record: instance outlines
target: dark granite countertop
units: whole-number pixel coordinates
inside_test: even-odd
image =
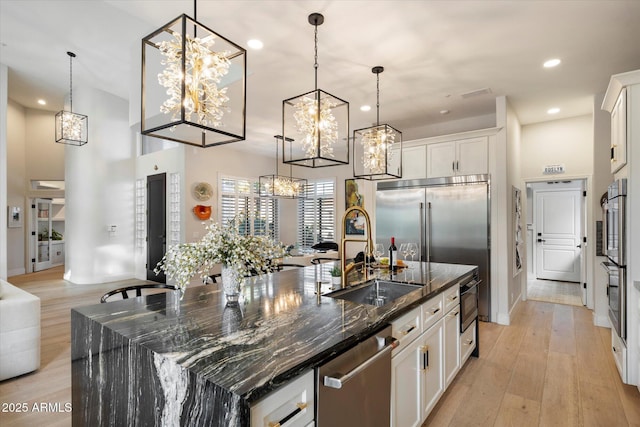
[[[181,300],[178,292],[161,294],[77,308],[72,311],[122,336],[131,344],[143,347],[158,356],[174,362],[199,378],[213,383],[250,403],[258,399],[304,371],[319,365],[373,333],[395,318],[454,284],[457,279],[473,271],[475,266],[415,262],[410,268],[396,274],[394,280],[427,284],[383,307],[362,305],[315,294],[316,282],[323,281],[323,294],[330,289],[328,270],[332,264],[295,269],[247,279],[243,291],[243,298],[237,307],[227,306],[220,285],[195,286],[188,288]]]

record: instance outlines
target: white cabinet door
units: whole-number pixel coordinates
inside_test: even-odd
[[[422,372],[422,420],[426,418],[437,402],[444,390],[443,361],[443,357],[442,353],[443,347],[443,322],[441,319],[425,333],[422,338],[418,340],[421,344],[419,350],[419,361]]]
[[[423,340],[419,339],[414,341],[392,358],[391,364],[392,368],[391,385],[392,389],[391,406],[391,420],[390,425],[393,427],[407,427],[420,426],[422,422],[421,406],[421,387],[422,381],[420,351]]]
[[[614,107],[611,113],[611,173],[615,173],[626,164],[626,134],[627,130],[626,121],[626,89],[622,89]]]
[[[403,148],[402,165],[402,179],[423,179],[427,177],[427,166],[426,162],[427,158],[427,147],[423,145]]]
[[[427,145],[427,171],[427,178],[443,177],[448,176],[453,176],[455,173],[456,150],[455,141],[454,141],[440,143],[430,144]]]
[[[455,171],[456,175],[463,175],[484,174],[488,173],[488,141],[487,137],[481,137],[462,140],[456,142],[456,163]]]
[[[460,335],[459,331],[460,313],[459,304],[444,316],[444,367],[445,387],[448,387],[454,379],[460,368]]]
[[[437,143],[427,145],[427,178],[445,177],[459,175],[463,175],[484,174],[488,173],[488,137],[479,137],[460,140]]]

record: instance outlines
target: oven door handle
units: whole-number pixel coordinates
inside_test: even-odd
[[[464,285],[463,284],[460,288],[460,292],[461,296],[477,287],[478,287],[481,282],[480,280],[474,280],[471,282],[469,282]]]
[[[379,359],[385,356],[386,354],[399,345],[399,341],[392,337],[387,337],[385,340],[387,344],[373,356],[354,368],[346,374],[334,377],[332,376],[324,376],[323,382],[324,386],[332,388],[339,389],[351,379],[364,370]]]

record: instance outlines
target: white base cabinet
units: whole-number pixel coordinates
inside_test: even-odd
[[[475,324],[468,328],[464,336],[468,340],[471,336],[471,342],[463,348],[463,336],[459,333],[460,322],[459,286],[454,286],[441,294],[427,301],[417,308],[392,322],[392,330],[395,337],[400,339],[400,347],[392,353],[392,374],[391,379],[392,389],[390,426],[405,427],[421,426],[448,386],[452,382],[463,363],[471,354],[475,347]]]
[[[461,368],[471,355],[476,347],[476,324],[475,322],[470,325],[460,337],[460,366]]]

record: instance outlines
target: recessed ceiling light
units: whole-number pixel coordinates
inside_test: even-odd
[[[247,42],[248,47],[253,49],[258,50],[263,48],[263,42],[260,40],[256,39],[252,39]]]
[[[561,62],[561,60],[556,58],[552,59],[550,59],[544,62],[543,66],[546,68],[552,68],[558,66]]]
[[[550,114],[556,114],[560,112],[560,109],[556,107],[552,108],[551,108],[547,110],[547,113]]]
[[[444,110],[440,110],[440,114],[443,115],[449,114],[450,111],[446,109],[442,109]]]
[[[366,112],[370,111],[371,110],[371,106],[369,105],[362,105],[360,108],[361,111]]]
[[[37,102],[40,105],[44,105],[42,106],[46,105],[46,101],[43,99],[38,99]]]

